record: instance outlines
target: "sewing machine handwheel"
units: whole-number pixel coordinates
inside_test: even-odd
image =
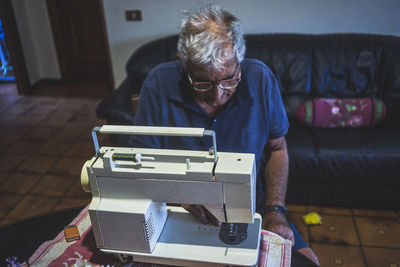
[[[89,176],[87,170],[87,165],[88,167],[91,161],[89,160],[84,163],[84,164],[81,171],[81,186],[84,191],[89,193],[91,192]]]

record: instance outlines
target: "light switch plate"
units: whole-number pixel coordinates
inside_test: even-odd
[[[127,10],[126,9],[125,14],[126,21],[142,21],[142,15],[141,10]]]

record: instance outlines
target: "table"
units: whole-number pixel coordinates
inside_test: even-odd
[[[5,259],[11,256],[15,256],[22,262],[28,259],[36,250],[44,242],[52,239],[67,225],[71,222],[73,218],[77,216],[83,207],[70,209],[30,218],[26,220],[8,225],[0,228],[0,266],[3,266]]]
[[[79,207],[56,212],[31,218],[23,221],[11,224],[0,228],[0,266],[5,265],[5,259],[11,256],[16,256],[19,262],[23,262],[29,258],[43,242],[53,239],[67,225],[76,217],[83,208],[84,207]],[[292,248],[292,266],[297,267],[315,267],[316,265],[303,255]]]

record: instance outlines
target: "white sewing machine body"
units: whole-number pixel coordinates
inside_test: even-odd
[[[257,262],[261,223],[261,218],[255,211],[255,159],[253,154],[218,152],[218,158],[216,152],[179,150],[109,147],[96,148],[96,156],[86,162],[82,171],[83,180],[87,173],[92,195],[89,211],[97,247],[107,252],[133,255],[134,260],[161,263],[184,265],[204,265],[204,263],[240,265],[255,265]],[[229,245],[219,239],[220,227],[204,225],[193,216],[180,207],[169,207],[164,203],[185,204],[201,204],[222,222],[233,223],[248,223],[247,238],[239,244]],[[120,130],[131,133],[137,133],[139,128],[130,126],[103,126],[98,132],[116,133]],[[142,159],[129,161],[126,159],[139,154]],[[153,127],[156,132],[165,128]]]

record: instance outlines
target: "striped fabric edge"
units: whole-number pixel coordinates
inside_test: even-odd
[[[287,267],[291,266],[291,256],[292,244],[290,240],[287,240],[274,233],[264,230],[261,231],[262,237],[260,247],[263,253],[260,257],[258,267],[265,267],[272,266]]]
[[[57,244],[64,239],[65,239],[64,232],[60,230],[60,233],[53,239],[45,242],[41,245],[39,247],[34,253],[28,260],[29,264],[25,261],[21,266],[31,266],[39,262],[42,257]],[[84,220],[84,219],[88,217],[88,211],[89,205],[87,205],[72,221],[69,225],[73,224],[78,226],[79,231],[81,235],[87,230],[88,230],[86,226],[80,223]],[[75,243],[73,242],[68,242],[70,243],[66,243],[66,246],[60,250],[60,248],[57,248],[58,252],[60,255],[71,245]],[[89,223],[90,225],[90,221],[89,219]]]
[[[314,105],[313,100],[310,100],[305,103],[306,113],[306,124],[310,126],[313,124],[312,117],[313,117],[311,105]]]
[[[383,101],[380,99],[378,99],[370,98],[371,104],[371,121],[369,126],[374,126],[379,123],[384,119],[385,113]]]
[[[376,112],[375,123],[379,123],[380,122],[383,120],[384,112],[383,108],[383,104],[382,100],[378,99],[375,100],[376,104]]]
[[[371,107],[371,119],[369,125],[369,127],[373,126],[376,122],[376,102],[373,98],[369,98]]]

